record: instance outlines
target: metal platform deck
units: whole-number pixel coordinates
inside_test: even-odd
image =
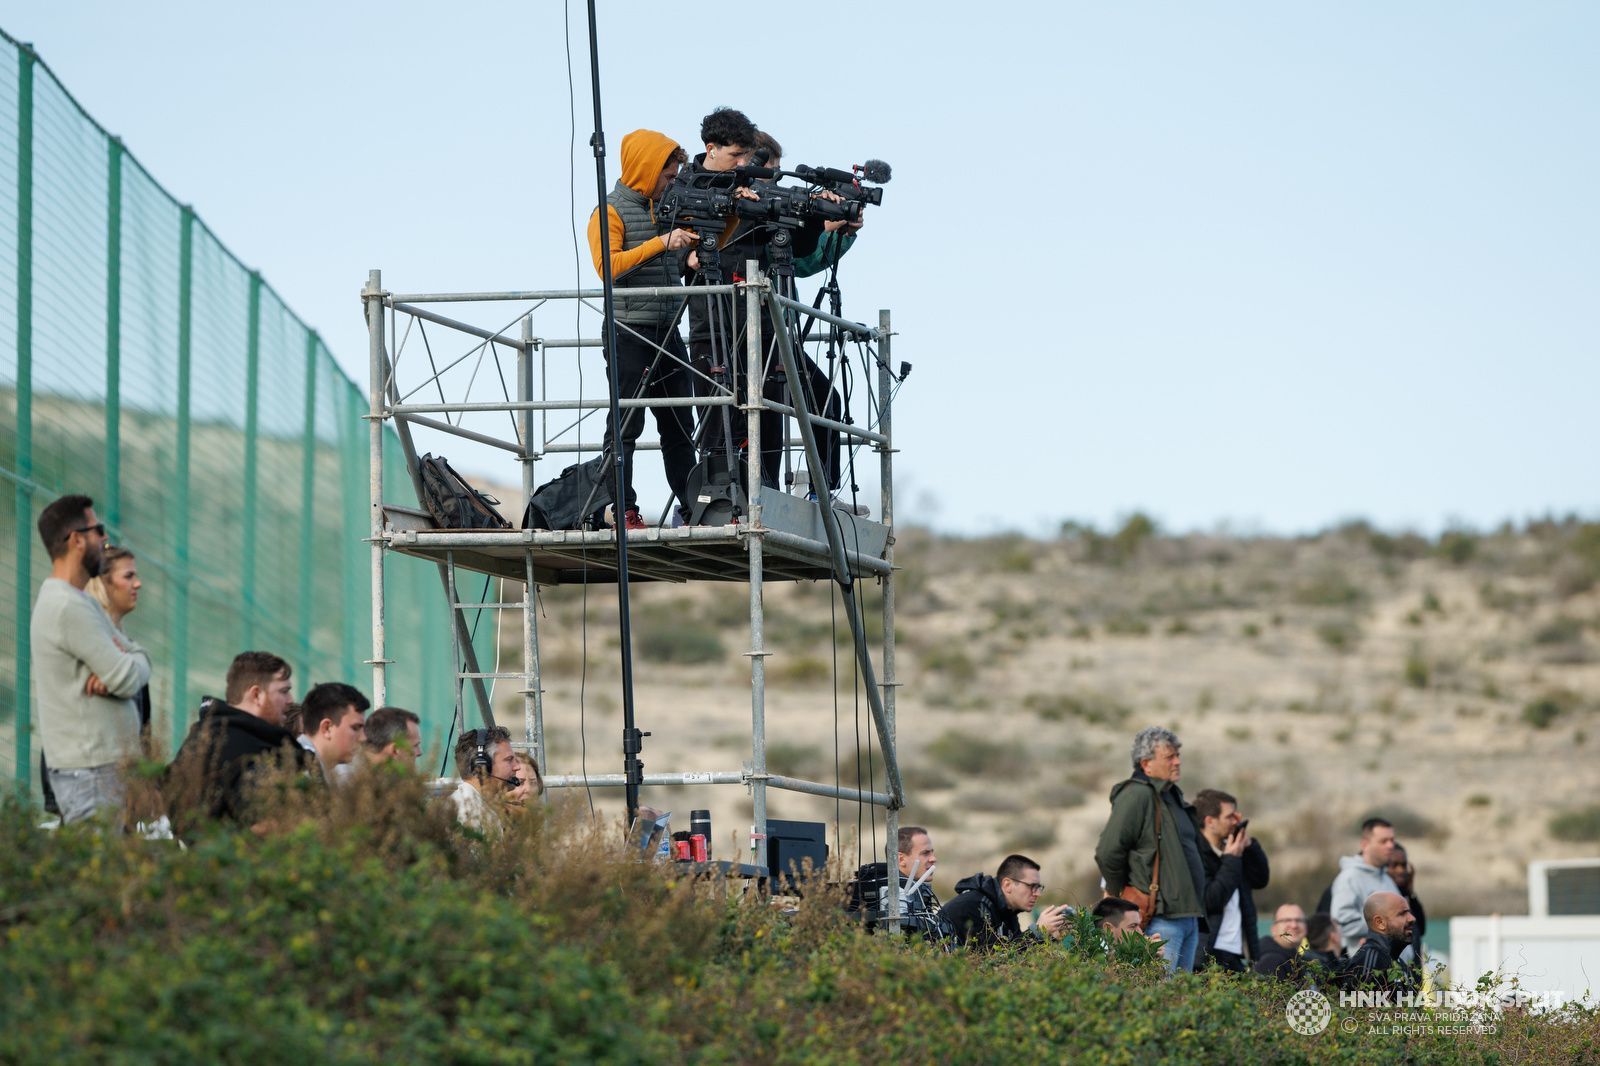
[[[815,502],[774,491],[763,496],[759,528],[739,524],[634,530],[627,532],[630,580],[681,582],[692,580],[749,582],[748,537],[758,534],[763,539],[763,580],[830,580],[833,576],[827,540]],[[616,531],[480,530],[441,530],[432,528],[425,514],[413,508],[385,504],[385,534],[390,550],[439,562],[452,555],[456,567],[523,582],[530,552],[536,583],[550,585],[616,582],[617,576]],[[837,512],[847,547],[846,557],[856,578],[875,578],[892,568],[883,558],[888,541],[888,528],[870,519]]]

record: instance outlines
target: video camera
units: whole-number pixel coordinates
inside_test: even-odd
[[[756,166],[743,166],[720,172],[681,173],[668,185],[657,207],[657,218],[673,226],[698,231],[724,226],[730,216],[785,227],[797,227],[809,220],[858,222],[863,204],[881,205],[882,189],[861,186],[860,179],[877,183],[887,182],[892,172],[888,164],[872,160],[850,171],[802,166],[792,171]],[[774,181],[785,174],[807,182],[807,188],[777,186]],[[820,188],[840,196],[843,202],[816,195]],[[743,187],[756,195],[754,199],[734,194]]]

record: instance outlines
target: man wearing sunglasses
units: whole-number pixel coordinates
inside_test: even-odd
[[[45,507],[38,521],[38,531],[52,562],[51,576],[43,582],[32,612],[30,628],[32,676],[37,697],[39,733],[63,824],[84,820],[100,809],[109,809],[120,826],[125,795],[117,763],[139,753],[139,715],[135,697],[151,677],[151,658],[138,644],[119,632],[99,603],[83,589],[100,572],[107,536],[88,496],[68,494]]]
[[[954,930],[957,943],[979,950],[988,950],[1001,943],[1042,943],[1048,938],[1059,938],[1066,929],[1068,908],[1063,905],[1044,907],[1032,928],[1025,933],[1020,929],[1019,914],[1033,911],[1043,891],[1039,865],[1025,856],[1013,854],[1006,857],[993,877],[981,872],[956,883],[958,895],[943,907],[940,914]]]

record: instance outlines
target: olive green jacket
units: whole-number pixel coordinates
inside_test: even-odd
[[[1204,922],[1205,910],[1203,904],[1204,874],[1194,840],[1197,836],[1192,806],[1183,800],[1181,790],[1169,782],[1151,779],[1136,770],[1135,775],[1114,785],[1110,795],[1112,811],[1098,841],[1095,857],[1109,894],[1118,896],[1127,884],[1148,892],[1157,845],[1154,814],[1157,791],[1170,793],[1163,808],[1160,841],[1161,864],[1155,914],[1167,918],[1200,917]]]

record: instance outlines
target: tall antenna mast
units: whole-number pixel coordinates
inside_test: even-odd
[[[613,531],[616,538],[623,723],[623,765],[626,782],[627,825],[630,832],[637,817],[643,765],[639,757],[644,735],[636,728],[632,666],[629,576],[621,432],[620,395],[616,368],[614,286],[610,256],[605,149],[601,106],[596,9],[595,0],[587,0],[594,124],[591,140],[596,166],[604,324],[603,340],[606,362],[612,432],[613,484]]]

